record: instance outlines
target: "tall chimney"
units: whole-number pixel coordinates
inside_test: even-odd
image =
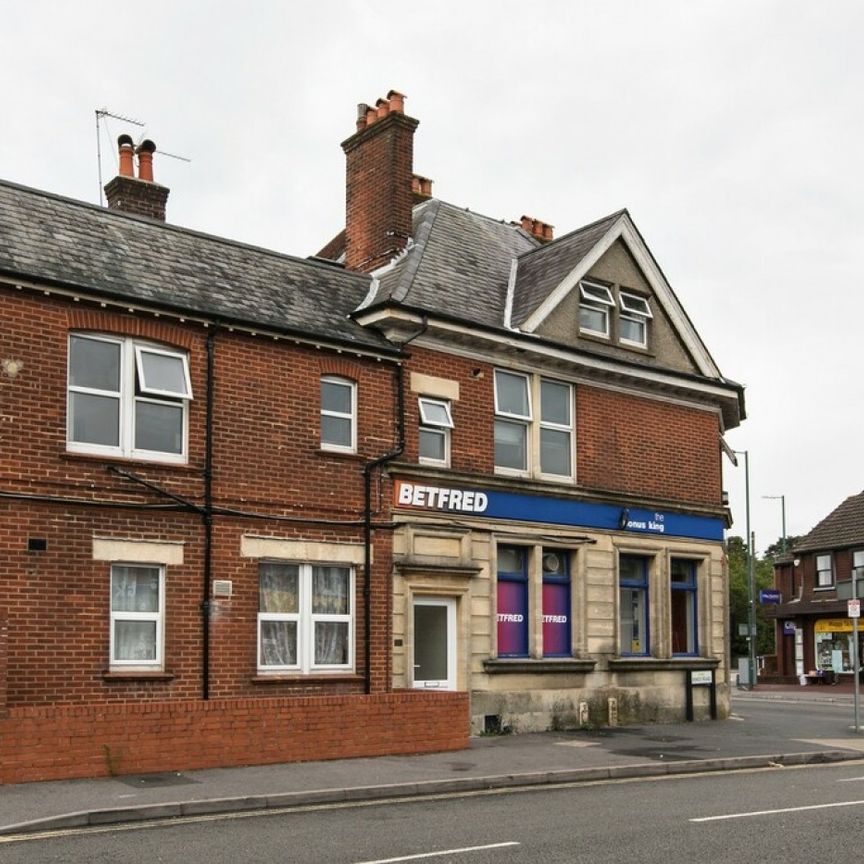
[[[144,140],[134,152],[138,155],[139,174],[137,179],[134,175],[133,142],[129,135],[122,135],[118,138],[119,158],[119,174],[104,187],[109,208],[158,220],[164,222],[166,215],[166,204],[170,189],[153,181],[153,154],[157,148],[151,140]]]
[[[341,144],[346,155],[346,202],[345,263],[348,268],[369,272],[385,264],[405,247],[412,231],[412,203],[413,136],[419,121],[404,114],[404,95],[391,90],[385,99],[378,99],[374,108],[364,104],[358,105],[357,132]]]

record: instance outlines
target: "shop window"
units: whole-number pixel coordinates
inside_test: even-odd
[[[449,402],[443,400],[419,397],[418,404],[420,417],[419,438],[419,460],[423,463],[443,465],[449,465],[450,453],[450,430],[454,427]]]
[[[498,563],[497,576],[497,637],[499,657],[527,657],[529,653],[528,648],[528,587],[527,550],[523,547],[499,546],[497,552]]]
[[[326,376],[321,378],[320,391],[320,404],[321,424],[320,435],[321,449],[346,452],[356,452],[356,385],[351,381],[331,376]]]
[[[99,335],[72,334],[69,339],[68,376],[67,447],[70,452],[185,463],[189,404],[192,394],[187,355],[135,340]]]
[[[672,651],[673,655],[694,655],[698,653],[697,630],[697,562],[693,560],[672,558],[671,563],[670,594]]]
[[[109,665],[112,670],[133,671],[156,671],[164,669],[164,568],[159,566],[147,566],[127,564],[112,564],[110,578],[110,634],[109,641],[110,661]]]
[[[635,655],[644,656],[649,654],[648,607],[648,586],[649,558],[635,555],[619,555],[619,651],[621,655]]]
[[[303,673],[349,669],[353,667],[353,571],[346,567],[276,562],[262,562],[259,566],[258,666],[262,672],[296,672]]]
[[[832,558],[830,554],[816,555],[816,588],[830,588],[834,586],[834,576]]]
[[[571,582],[569,568],[569,557],[565,551],[544,549],[542,553],[542,633],[544,657],[567,657],[572,655],[571,640]]]

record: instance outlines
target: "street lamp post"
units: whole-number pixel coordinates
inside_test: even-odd
[[[754,554],[755,538],[751,531],[750,504],[749,451],[732,451],[744,456],[745,474],[745,499],[746,527],[748,547],[748,655],[749,684],[750,690],[755,686],[756,676],[755,633],[754,565]]]
[[[781,500],[781,506],[782,532],[781,539],[781,552],[785,554],[787,546],[786,521],[785,494],[781,495],[763,495],[762,498],[772,500]]]

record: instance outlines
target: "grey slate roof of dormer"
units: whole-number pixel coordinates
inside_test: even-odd
[[[504,316],[512,260],[538,247],[538,242],[520,228],[432,198],[414,209],[414,241],[396,263],[378,273],[379,286],[371,304],[397,302],[413,308],[444,313],[451,317],[482,325],[499,328],[504,327]]]
[[[519,258],[514,291],[511,322],[513,327],[519,327],[582,260],[603,237],[625,210],[621,210],[591,224],[578,229],[547,244],[524,254]]]
[[[51,284],[113,298],[121,298],[170,310],[301,335],[341,344],[391,353],[394,349],[380,334],[355,324],[347,315],[360,304],[370,289],[368,276],[258,248],[0,181],[0,274],[26,281]]]
[[[849,497],[794,545],[793,552],[820,551],[828,551],[832,549],[861,545],[864,549],[864,491]]]

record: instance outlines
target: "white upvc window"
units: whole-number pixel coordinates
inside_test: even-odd
[[[494,461],[496,469],[511,473],[527,473],[529,466],[529,425],[532,420],[531,401],[529,379],[526,374],[496,370],[494,390],[495,402],[494,445]]]
[[[834,586],[834,576],[832,558],[831,554],[825,554],[821,555],[817,555],[815,559],[816,569],[816,588],[828,588]]]
[[[356,385],[353,381],[333,376],[323,376],[320,382],[320,413],[321,417],[320,438],[321,448],[327,450],[356,453],[357,427]]]
[[[626,292],[622,290],[619,294],[620,311],[619,320],[619,342],[640,347],[647,347],[648,320],[653,317],[647,299],[638,295]]]
[[[192,393],[187,354],[128,338],[76,333],[70,335],[68,359],[67,448],[70,452],[182,463],[187,461],[188,411]]]
[[[420,396],[418,400],[420,419],[419,436],[419,462],[424,463],[443,465],[449,465],[450,453],[450,431],[454,426],[448,401]]]
[[[109,645],[111,669],[123,671],[159,671],[164,669],[164,596],[165,568],[159,565],[113,564],[111,568],[110,585],[110,628]]]
[[[259,596],[257,664],[259,671],[267,673],[304,673],[352,670],[354,665],[354,618],[353,611],[354,577],[352,567],[283,562],[261,562],[259,566]]]
[[[579,283],[580,293],[579,324],[581,332],[608,338],[610,334],[610,311],[615,305],[608,286],[583,280]]]
[[[540,474],[558,477],[572,477],[573,424],[572,389],[571,385],[547,379],[540,379]]]

